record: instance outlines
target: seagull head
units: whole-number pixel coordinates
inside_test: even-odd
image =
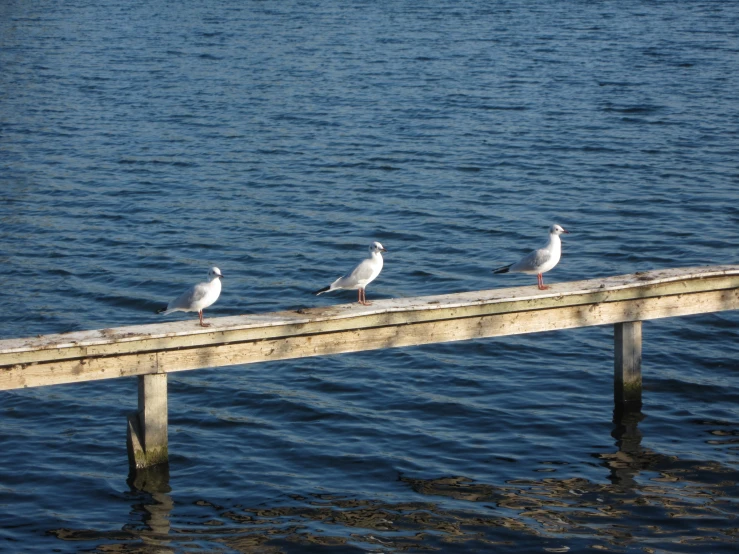
[[[210,268],[209,272],[208,273],[208,279],[211,281],[216,278],[220,278],[221,280],[224,276],[219,268],[214,266],[214,267]]]
[[[560,235],[563,234],[569,234],[569,231],[566,231],[564,228],[557,224],[553,224],[550,228],[550,234]]]
[[[387,250],[383,247],[381,243],[374,241],[369,247],[369,251],[374,254],[374,253],[383,252],[387,252]]]

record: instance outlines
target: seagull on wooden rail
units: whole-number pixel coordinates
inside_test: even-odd
[[[366,300],[365,288],[370,283],[379,275],[383,267],[383,261],[382,252],[388,252],[379,242],[375,241],[369,247],[370,257],[362,261],[350,272],[336,280],[328,286],[314,292],[314,294],[319,295],[323,293],[341,289],[352,290],[358,290],[358,303],[365,305],[372,304]]]
[[[214,304],[219,297],[222,289],[221,280],[224,276],[218,267],[213,267],[209,269],[207,281],[199,283],[182,293],[181,295],[169,302],[166,308],[162,308],[156,312],[165,315],[178,311],[189,312],[197,311],[199,316],[200,326],[207,327],[212,324],[203,322],[203,310]]]
[[[543,280],[543,273],[547,272],[554,268],[560,260],[561,254],[561,242],[560,235],[570,233],[557,224],[553,224],[549,230],[549,240],[545,247],[533,251],[517,262],[497,269],[493,270],[494,273],[499,273],[518,272],[528,274],[536,274],[538,281],[538,287],[541,291],[550,288],[544,285]]]

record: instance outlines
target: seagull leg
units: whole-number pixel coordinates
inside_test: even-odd
[[[204,327],[208,327],[212,325],[209,323],[204,323],[203,318],[203,311],[201,310],[197,313],[199,314],[200,326]]]
[[[366,306],[372,304],[369,302],[367,302],[366,298],[366,294],[365,289],[359,289],[361,296],[360,303]]]
[[[538,282],[538,288],[541,290],[545,290],[549,289],[549,287],[543,284],[543,274],[539,273],[537,276]]]

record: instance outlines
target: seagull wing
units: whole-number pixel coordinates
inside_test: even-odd
[[[542,248],[535,250],[527,255],[519,261],[511,266],[510,271],[519,272],[534,272],[551,258],[552,254],[550,250],[546,248]]]
[[[194,310],[194,306],[205,297],[208,292],[207,283],[199,283],[186,291],[178,297],[169,303],[167,310],[181,310],[185,311],[190,310]]]
[[[359,263],[353,270],[340,278],[331,286],[334,288],[349,288],[356,287],[357,285],[366,283],[372,276],[374,271],[374,267],[371,259],[368,258]]]
[[[552,251],[547,248],[542,248],[534,251],[534,263],[536,267],[540,267],[549,261],[552,257]]]

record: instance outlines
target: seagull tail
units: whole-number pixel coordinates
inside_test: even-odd
[[[507,273],[512,266],[514,264],[509,264],[509,265],[493,270],[493,273],[498,274],[503,273]]]
[[[319,295],[330,290],[331,286],[327,286],[317,291],[314,291],[313,294],[318,295]]]

